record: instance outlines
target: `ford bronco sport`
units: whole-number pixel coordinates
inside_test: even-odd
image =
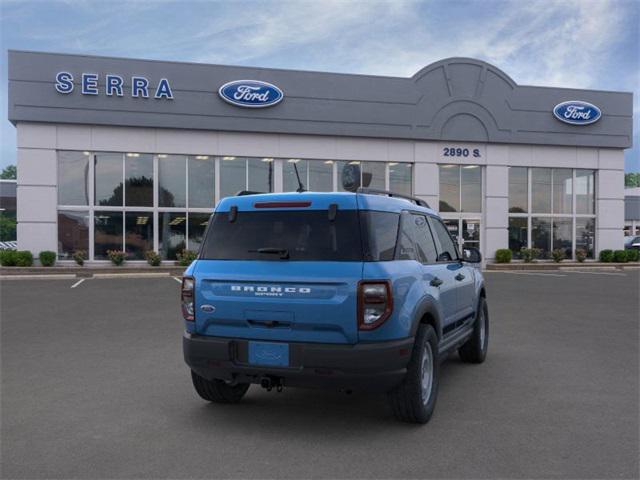
[[[488,313],[483,278],[477,266],[481,256],[476,249],[465,249],[462,258],[440,217],[421,200],[386,192],[361,189],[352,193],[295,193],[247,195],[225,198],[217,206],[211,218],[197,259],[187,268],[182,283],[181,300],[186,329],[183,338],[184,357],[190,368],[195,391],[205,400],[221,403],[238,403],[253,383],[271,390],[286,387],[329,387],[347,391],[359,389],[387,392],[394,414],[402,421],[425,423],[430,419],[436,403],[441,360],[456,349],[464,362],[481,363],[486,357],[488,338]]]

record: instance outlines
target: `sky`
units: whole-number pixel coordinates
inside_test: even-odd
[[[472,57],[492,63],[521,85],[585,88],[634,92],[634,147],[625,152],[625,170],[640,172],[640,0],[508,0],[387,1],[367,0],[229,1],[171,1],[21,0],[0,0],[0,34],[2,54],[0,65],[0,168],[16,162],[15,129],[7,119],[7,49],[16,49],[237,65],[408,77],[432,62],[453,56]]]

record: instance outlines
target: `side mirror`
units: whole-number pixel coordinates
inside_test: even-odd
[[[479,263],[483,260],[480,252],[477,248],[471,247],[463,247],[463,261],[471,263]]]
[[[342,185],[345,191],[354,192],[361,186],[360,177],[360,166],[356,164],[348,164],[343,167],[341,174],[341,179]]]

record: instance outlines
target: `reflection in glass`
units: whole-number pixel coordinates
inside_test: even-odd
[[[153,250],[153,214],[150,212],[127,212],[125,215],[125,250],[128,254],[127,259],[132,260],[144,260],[144,254],[146,251]]]
[[[273,158],[253,158],[247,160],[248,168],[248,190],[259,192],[272,192],[273,176]]]
[[[209,208],[215,206],[215,158],[207,156],[188,156],[189,182],[189,208]]]
[[[108,259],[107,250],[123,250],[123,216],[122,212],[106,212],[98,211],[94,213],[94,259]]]
[[[58,151],[58,205],[88,205],[89,171],[89,159],[91,158],[88,152],[62,151]]]
[[[572,169],[553,169],[553,213],[561,214],[562,213],[572,213],[572,197],[573,193],[572,188]]]
[[[521,218],[511,217],[509,221],[508,233],[509,237],[509,248],[512,252],[514,258],[520,258],[520,253],[521,249],[527,247],[528,242],[527,235],[527,218]]]
[[[308,161],[309,179],[309,184],[308,189],[312,191],[321,192],[329,192],[333,191],[333,161],[330,160],[326,161],[315,161]]]
[[[342,192],[346,191],[343,186],[343,169],[348,165],[351,163],[360,164],[360,162],[354,161],[350,162],[346,161],[336,161],[337,173],[337,191]]]
[[[158,198],[158,205],[161,207],[186,207],[186,183],[185,179],[186,175],[186,157],[178,155],[158,155],[158,179],[159,183]]]
[[[454,241],[457,248],[459,242],[459,219],[443,219],[443,223],[446,227]]]
[[[223,198],[236,195],[240,191],[247,189],[246,182],[246,159],[241,157],[222,157],[220,164],[220,190],[221,188],[220,198]]]
[[[169,259],[173,260],[177,259],[177,254],[186,248],[186,212],[159,212],[158,217],[159,247],[159,253],[163,259]]]
[[[466,165],[461,168],[461,195],[462,199],[461,212],[482,212],[482,183],[481,179],[482,171],[480,167],[476,165]]]
[[[89,246],[89,211],[58,211],[58,255],[60,259],[70,259],[76,250],[83,250],[88,256]]]
[[[576,213],[581,214],[595,214],[595,174],[593,170],[576,170],[575,194],[576,196]]]
[[[389,168],[389,188],[391,191],[407,195],[412,195],[412,164],[408,163],[400,163],[392,162],[388,164]]]
[[[313,189],[309,186],[308,177],[308,163],[306,160],[294,159],[288,159],[283,161],[283,192],[294,192],[299,188],[298,179],[296,175],[296,169],[304,189],[310,191]]]
[[[384,162],[361,162],[362,180],[362,187],[383,190],[385,189],[385,173],[386,167]]]
[[[551,169],[547,168],[531,168],[532,184],[532,213],[551,213]]]
[[[540,258],[546,259],[550,257],[551,237],[551,219],[542,217],[533,217],[531,220],[531,234],[532,248],[540,249]]]
[[[595,218],[576,218],[576,249],[584,249],[587,253],[587,258],[594,258],[595,236]]]
[[[527,167],[509,167],[509,213],[526,213],[528,210],[528,190]]]
[[[440,212],[456,212],[460,210],[460,167],[455,165],[439,165],[439,173],[440,195],[439,207]]]
[[[553,218],[553,249],[562,249],[565,253],[565,258],[569,259],[573,257],[572,246],[572,232],[573,228],[572,223],[572,218]]]
[[[202,242],[203,236],[211,214],[203,213],[188,213],[188,229],[189,235],[188,248],[191,250],[198,251]]]
[[[463,244],[472,247],[479,248],[480,244],[480,221],[478,220],[463,219],[462,224]]]
[[[149,154],[127,153],[125,157],[125,198],[126,206],[153,206],[153,156]]]
[[[122,187],[123,183],[123,155],[118,153],[95,153],[95,166],[94,171],[95,181],[95,205],[104,206],[123,206],[123,192]]]

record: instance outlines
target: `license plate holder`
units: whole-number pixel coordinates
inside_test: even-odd
[[[256,365],[282,367],[289,367],[289,343],[284,343],[249,341],[248,350],[248,363],[252,365]]]

